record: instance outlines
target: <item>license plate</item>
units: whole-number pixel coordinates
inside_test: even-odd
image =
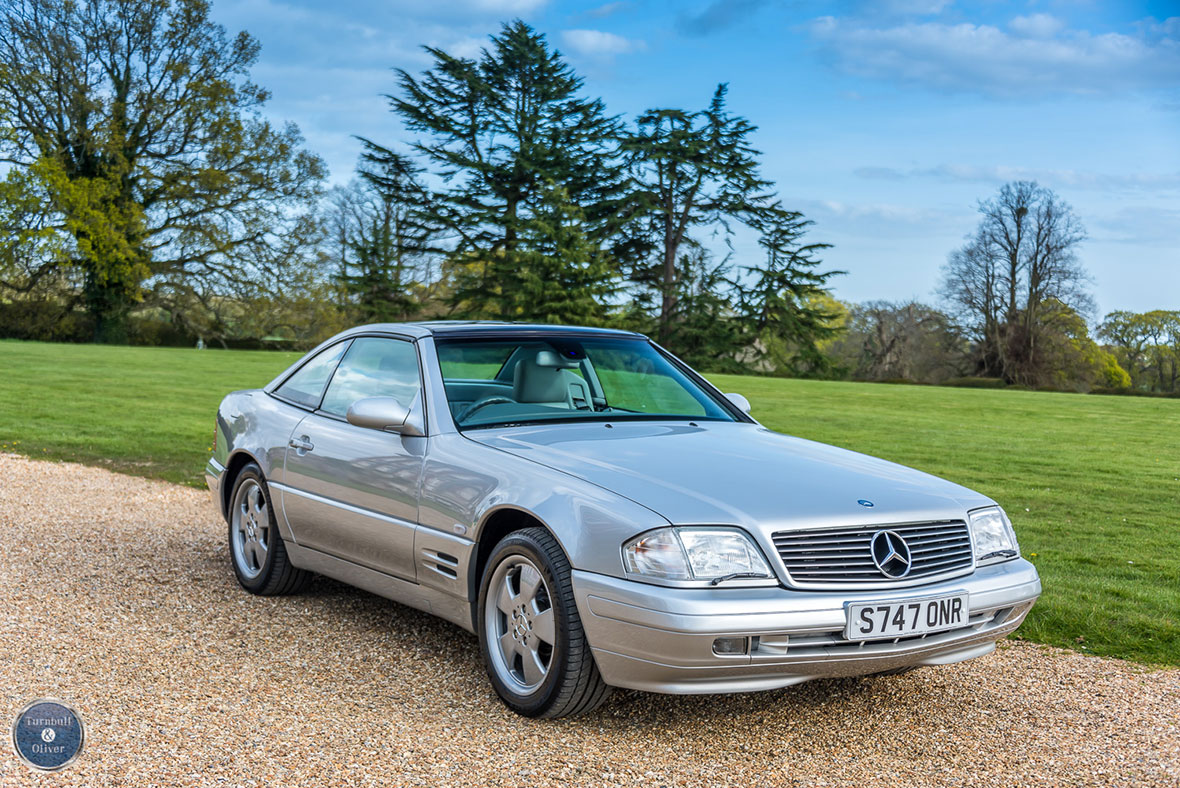
[[[845,638],[856,641],[888,639],[918,635],[967,626],[969,613],[968,601],[969,595],[965,592],[955,594],[914,600],[896,600],[862,603],[851,603],[846,606],[847,616]]]

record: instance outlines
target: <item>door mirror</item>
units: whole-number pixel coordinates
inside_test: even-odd
[[[726,393],[724,396],[734,405],[740,409],[744,413],[749,414],[751,410],[751,405],[747,398],[740,394],[736,393]]]
[[[347,409],[346,420],[355,426],[410,435],[421,435],[422,431],[407,422],[411,411],[396,399],[391,397],[370,397],[357,400]]]

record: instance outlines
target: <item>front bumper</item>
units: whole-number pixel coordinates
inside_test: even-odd
[[[1021,558],[999,564],[980,568],[970,575],[925,586],[879,591],[811,592],[774,587],[718,589],[667,588],[583,571],[573,571],[573,585],[579,613],[603,679],[612,686],[664,693],[718,693],[773,689],[821,677],[862,675],[911,666],[949,664],[993,652],[996,642],[1017,628],[1042,590],[1035,567]],[[861,643],[844,639],[845,603],[920,598],[959,591],[969,593],[969,624],[961,629],[900,639]],[[717,637],[747,637],[751,646],[745,654],[719,655],[712,651]]]

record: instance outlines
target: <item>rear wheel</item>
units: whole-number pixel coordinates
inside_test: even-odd
[[[504,703],[522,716],[552,718],[584,714],[600,706],[612,689],[602,681],[586,639],[573,597],[569,563],[553,536],[542,528],[529,528],[509,534],[496,546],[485,567],[481,583],[479,612],[481,651],[490,680]]]
[[[296,593],[305,587],[310,578],[310,573],[291,565],[282,539],[279,533],[268,489],[259,467],[254,462],[243,467],[235,480],[228,520],[228,534],[231,562],[236,577],[242,587],[254,594],[268,596]]]

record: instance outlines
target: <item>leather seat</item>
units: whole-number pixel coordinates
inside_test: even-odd
[[[513,399],[520,403],[531,403],[566,409],[588,408],[590,401],[589,389],[585,381],[571,370],[578,367],[578,361],[563,359],[552,351],[542,350],[534,356],[527,356],[518,362],[514,371],[513,384]]]

